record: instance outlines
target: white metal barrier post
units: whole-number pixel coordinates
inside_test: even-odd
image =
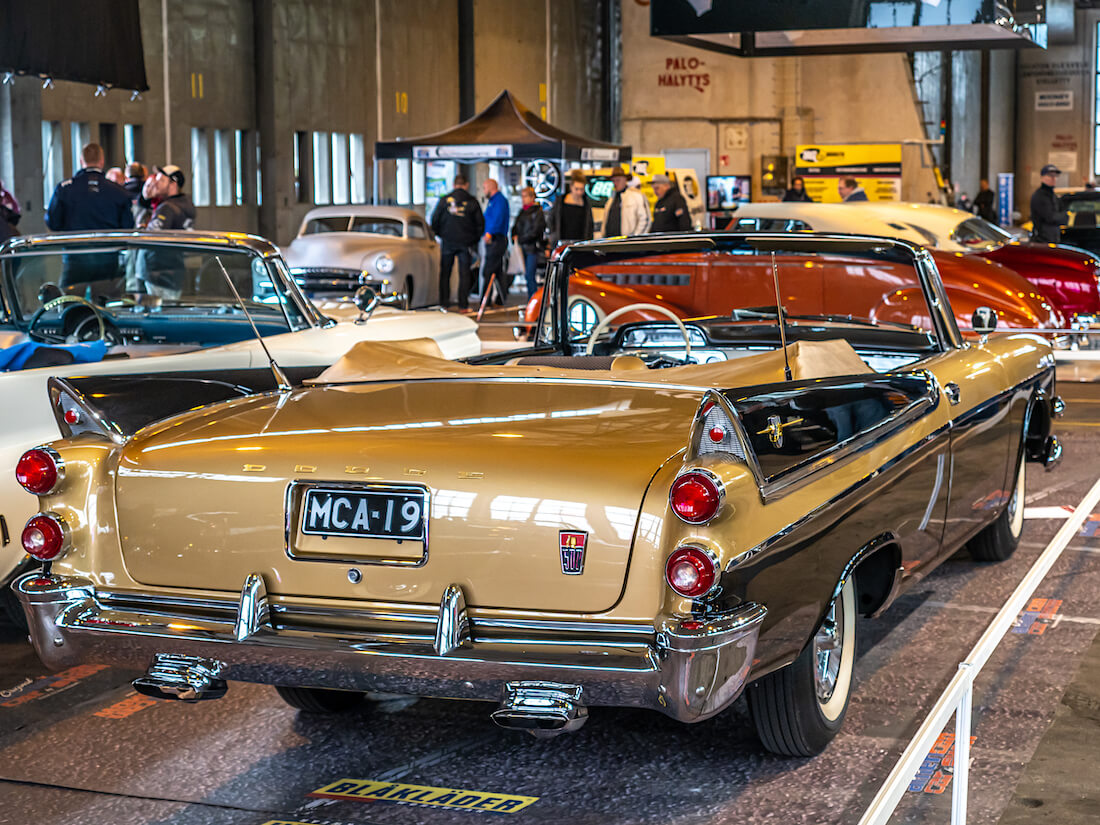
[[[966,819],[969,770],[973,683],[1036,589],[1086,520],[1100,502],[1100,479],[1098,479],[1023,578],[970,652],[921,725],[859,821],[859,825],[886,825],[929,750],[951,717],[955,716],[954,768],[951,825],[963,825]]]

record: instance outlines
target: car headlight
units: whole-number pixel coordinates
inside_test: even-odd
[[[374,261],[375,267],[380,274],[390,274],[394,268],[394,260],[388,255],[384,253],[377,256]]]

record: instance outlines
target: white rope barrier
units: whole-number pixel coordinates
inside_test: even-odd
[[[962,825],[966,821],[969,772],[972,686],[974,680],[1029,601],[1034,592],[1100,501],[1100,480],[1099,478],[1029,570],[970,652],[921,725],[859,821],[859,825],[886,825],[927,754],[951,717],[955,716],[955,750],[951,824]]]

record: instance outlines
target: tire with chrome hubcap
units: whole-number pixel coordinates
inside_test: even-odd
[[[758,735],[767,750],[783,756],[812,756],[822,752],[840,729],[849,703],[855,654],[856,629],[855,594],[853,580],[849,577],[834,600],[813,637],[793,663],[750,684],[746,691],[748,706]]]
[[[293,708],[308,713],[331,714],[348,712],[362,706],[366,696],[363,692],[315,688],[275,686],[275,690],[283,700]]]
[[[1022,454],[1018,460],[1018,467],[1015,483],[1008,503],[996,520],[971,539],[967,546],[972,558],[977,561],[990,562],[1007,560],[1017,548],[1022,531],[1024,518],[1025,490],[1025,471],[1026,463]]]

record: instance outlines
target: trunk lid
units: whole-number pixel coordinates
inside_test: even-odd
[[[448,584],[460,584],[470,606],[593,613],[613,607],[623,590],[638,513],[650,479],[662,464],[686,445],[701,393],[672,387],[636,387],[605,383],[481,381],[423,381],[304,389],[281,401],[275,395],[239,400],[162,422],[138,434],[121,454],[116,484],[119,537],[128,571],[136,580],[151,585],[238,591],[249,573],[262,573],[271,594],[437,604]],[[419,541],[303,535],[300,502],[304,488],[387,484],[406,491],[425,486],[430,494],[427,554]],[[588,533],[582,574],[565,574],[561,558],[562,531]],[[361,582],[348,581],[351,567],[361,571]]]

